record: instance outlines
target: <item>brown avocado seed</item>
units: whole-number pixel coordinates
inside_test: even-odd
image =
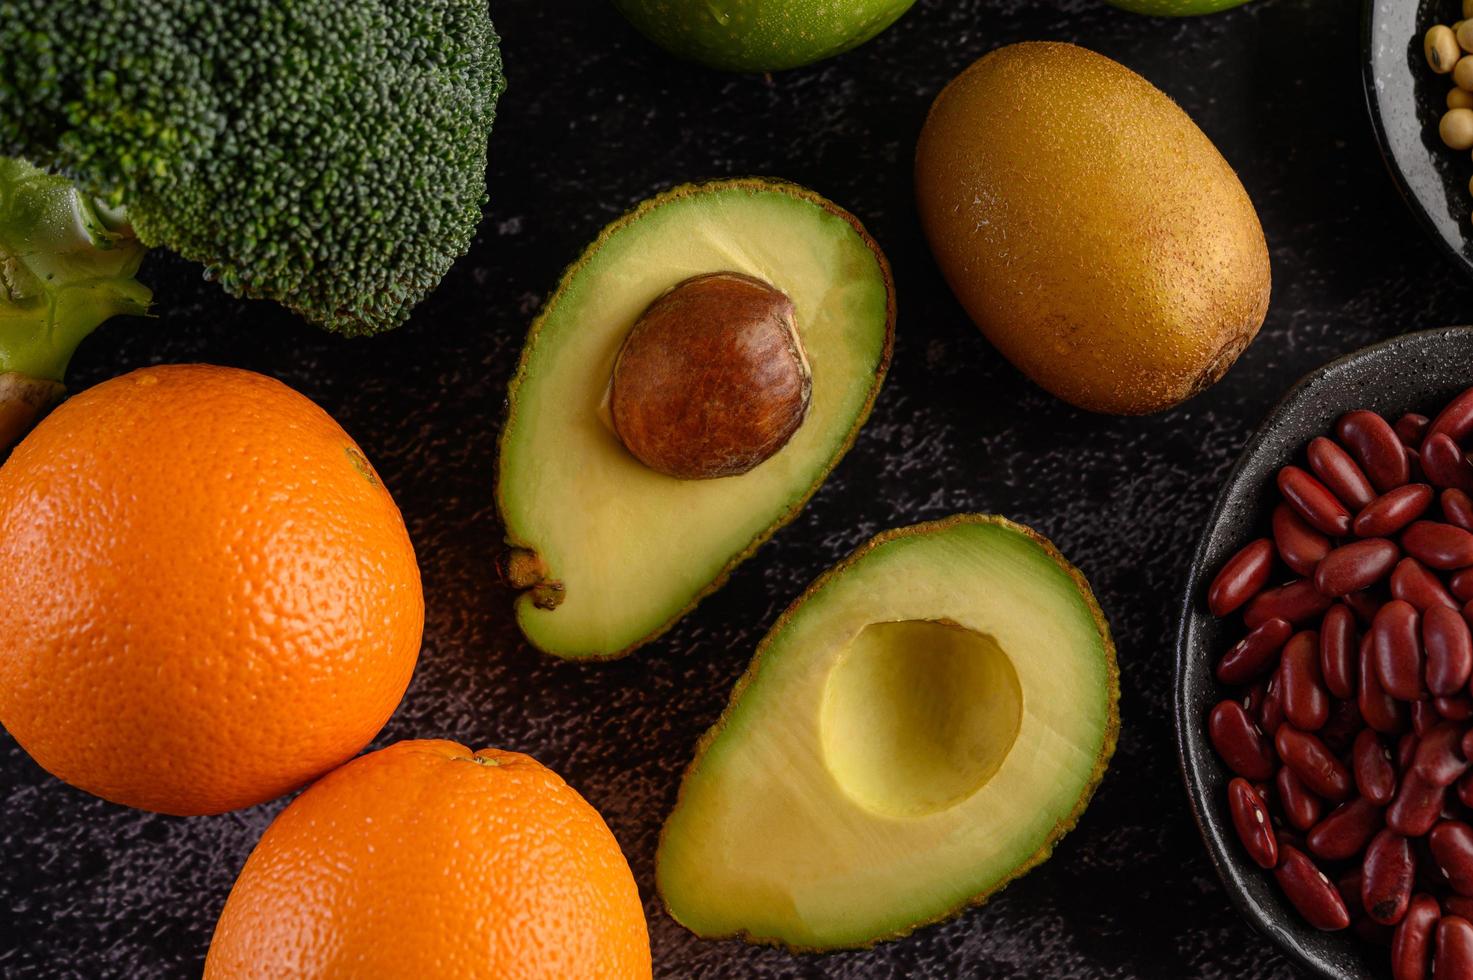
[[[779,451],[803,423],[811,397],[811,373],[794,321],[794,306],[785,294],[764,281],[731,271],[690,277],[665,292],[646,309],[627,336],[615,360],[609,398],[613,429],[630,453],[655,471],[681,479],[708,479],[746,473]]]

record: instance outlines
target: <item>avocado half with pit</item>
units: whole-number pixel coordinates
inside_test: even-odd
[[[657,859],[657,885],[673,917],[702,937],[734,936],[806,950],[859,947],[902,935],[976,904],[1048,857],[1055,843],[1079,818],[1108,765],[1118,733],[1118,673],[1107,623],[1084,578],[1040,534],[998,516],[965,515],[881,534],[819,579],[782,616],[761,644],[719,722],[703,737],[664,829]]]
[[[853,216],[813,192],[789,183],[753,178],[682,186],[647,201],[605,229],[569,270],[531,329],[509,393],[508,417],[501,437],[497,497],[509,548],[502,565],[505,580],[524,591],[515,604],[518,624],[535,647],[565,658],[609,658],[627,653],[666,630],[803,506],[850,446],[873,404],[890,359],[896,310],[890,268],[878,246]]]

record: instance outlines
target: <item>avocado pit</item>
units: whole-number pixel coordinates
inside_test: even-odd
[[[615,360],[609,394],[611,425],[625,448],[648,468],[681,480],[713,479],[744,474],[776,454],[802,425],[811,400],[811,370],[795,324],[794,305],[787,295],[765,281],[735,272],[716,272],[685,279],[661,295],[645,310],[626,337]]]

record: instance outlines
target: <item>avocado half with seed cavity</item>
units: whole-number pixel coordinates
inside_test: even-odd
[[[1048,857],[1056,841],[1075,825],[1108,765],[1118,734],[1118,671],[1108,625],[1083,576],[1041,535],[998,516],[964,515],[881,534],[817,580],[782,616],[762,643],[722,717],[701,741],[661,836],[656,882],[672,916],[702,937],[734,936],[806,951],[858,947],[901,936],[983,900]]]
[[[848,449],[869,412],[891,358],[896,302],[889,267],[878,246],[853,216],[808,189],[775,180],[751,178],[682,186],[647,201],[603,231],[569,270],[531,329],[511,388],[497,476],[497,498],[509,547],[502,564],[503,578],[524,592],[515,603],[519,626],[534,646],[563,658],[606,658],[624,655],[664,631],[728,576],[730,570],[797,513]]]

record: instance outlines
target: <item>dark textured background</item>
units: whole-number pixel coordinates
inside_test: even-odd
[[[645,42],[600,0],[498,0],[493,9],[512,80],[492,142],[489,212],[475,247],[404,330],[373,341],[338,341],[270,306],[229,300],[183,262],[156,254],[143,272],[158,294],[157,319],[112,322],[82,348],[71,378],[78,389],[144,363],[199,360],[250,368],[279,377],[319,402],[362,444],[399,500],[420,554],[429,608],[423,655],[404,703],[375,744],[434,736],[528,751],[563,775],[603,812],[626,851],[644,894],[660,977],[1293,977],[1294,969],[1229,910],[1188,813],[1171,738],[1171,658],[1179,585],[1221,476],[1266,410],[1303,371],[1379,337],[1470,319],[1473,289],[1419,233],[1386,177],[1366,120],[1359,71],[1359,14],[1350,0],[1257,0],[1234,12],[1178,22],[1140,18],[1093,0],[925,0],[877,41],[832,62],[774,77],[723,75],[675,62]],[[1123,733],[1114,763],[1090,810],[1049,862],[977,910],[877,950],[812,957],[693,938],[662,913],[652,887],[654,842],[696,738],[715,719],[762,632],[809,580],[877,530],[961,510],[996,511],[1039,528],[1088,574],[1115,630],[1121,664]],[[563,268],[602,225],[648,194],[691,177],[770,173],[809,185],[858,214],[890,254],[901,305],[893,370],[859,442],[804,512],[665,638],[623,662],[599,666],[556,664],[521,643],[491,568],[500,535],[490,493],[502,399],[527,324]],[[1261,215],[1274,260],[1274,300],[1263,332],[1222,383],[1181,408],[1143,420],[1086,415],[1045,395],[1016,373],[969,324],[929,260],[911,203],[909,158],[929,101],[950,77],[992,47],[1022,39],[1065,39],[1088,45],[1138,70],[1182,104],[1237,168]],[[281,802],[221,817],[180,819],[135,812],[93,799],[44,775],[8,737],[0,736],[0,977],[155,977],[196,975],[232,878]]]

